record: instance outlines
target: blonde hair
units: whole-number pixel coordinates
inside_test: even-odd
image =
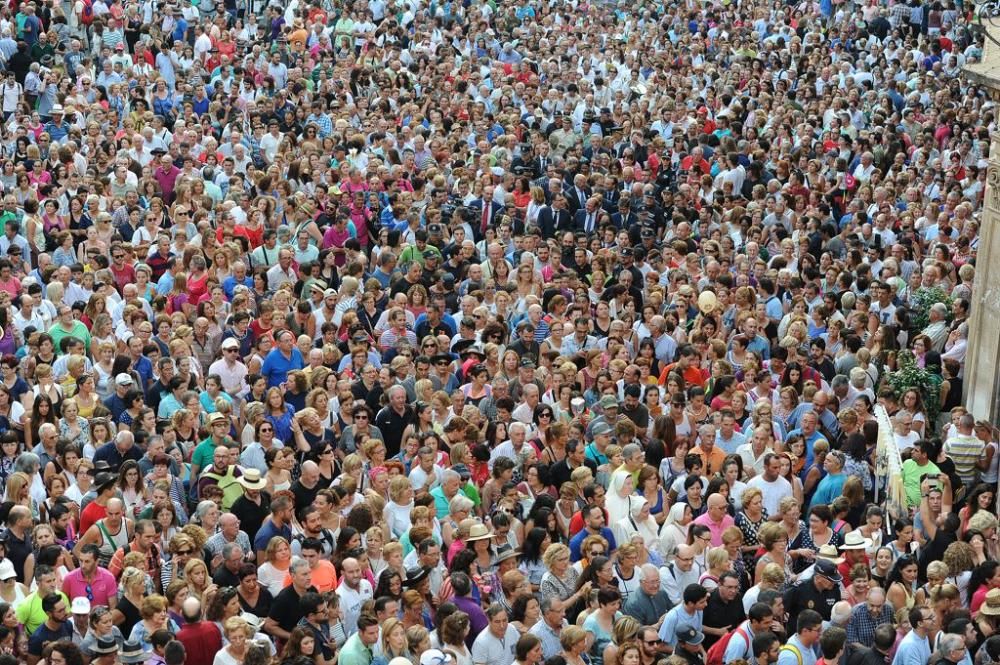
[[[565,545],[560,543],[552,543],[545,551],[542,557],[543,563],[547,568],[551,568],[556,559],[565,556],[569,556],[570,552],[569,548]]]

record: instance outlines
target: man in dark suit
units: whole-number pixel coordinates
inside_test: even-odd
[[[499,216],[504,209],[503,205],[493,200],[494,187],[489,185],[484,188],[482,198],[473,200],[469,207],[476,212],[472,224],[473,230],[476,236],[476,240],[482,240],[486,228],[497,226]]]
[[[573,217],[567,209],[567,197],[563,194],[559,193],[554,196],[552,204],[544,207],[539,211],[537,222],[542,234],[543,238],[555,237],[556,234],[562,232],[575,228],[572,221]]]
[[[584,208],[588,200],[591,196],[586,177],[581,174],[577,174],[573,179],[573,183],[572,187],[568,188],[567,194],[569,209],[574,216],[580,210]]]
[[[575,230],[585,233],[589,235],[594,233],[598,230],[601,212],[598,197],[591,197],[585,201],[584,207],[576,212],[574,219]]]

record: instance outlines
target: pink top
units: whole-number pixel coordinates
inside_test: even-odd
[[[727,528],[735,525],[734,519],[730,515],[725,514],[721,522],[717,523],[712,521],[710,516],[707,512],[694,520],[693,523],[705,526],[709,528],[711,534],[713,547],[718,547],[723,545],[722,536],[722,532]]]
[[[111,598],[117,599],[118,586],[115,577],[106,569],[97,566],[93,576],[93,581],[88,582],[83,576],[82,569],[78,568],[70,572],[63,578],[62,591],[72,600],[78,597],[87,597],[93,606],[101,605],[108,606]]]

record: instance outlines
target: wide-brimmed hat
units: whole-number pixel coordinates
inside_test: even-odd
[[[872,546],[873,542],[871,538],[866,538],[860,533],[856,531],[852,531],[845,536],[844,544],[840,546],[840,550],[855,550],[866,549]]]
[[[817,560],[826,560],[831,562],[835,565],[838,565],[844,561],[844,558],[839,555],[838,549],[835,546],[827,544],[820,547],[816,555]]]
[[[498,547],[495,562],[497,564],[510,559],[515,559],[520,556],[520,552],[508,544],[505,544]]]
[[[410,588],[414,588],[429,576],[431,568],[427,566],[419,566],[421,567],[408,568],[406,571],[406,580],[404,581],[404,585]]]
[[[114,637],[110,635],[103,637],[98,637],[96,643],[90,647],[89,651],[91,655],[108,655],[118,653],[118,644]]]
[[[989,616],[996,616],[1000,615],[1000,587],[987,592],[983,603],[980,607],[979,612]]]
[[[241,476],[237,479],[238,483],[246,489],[251,490],[262,490],[266,485],[266,481],[261,475],[259,469],[253,468],[246,468]]]
[[[470,528],[469,535],[465,540],[467,542],[471,542],[490,538],[494,535],[487,526],[483,524],[477,523]]]
[[[124,664],[147,662],[151,654],[143,650],[141,642],[133,640],[128,640],[123,643],[118,656],[120,662]]]
[[[478,343],[473,343],[473,344],[464,349],[459,352],[461,356],[473,355],[477,355],[484,360],[486,357],[485,351],[483,349]]]
[[[0,564],[0,581],[5,581],[11,579],[16,579],[17,574],[12,562],[5,558]]]
[[[95,490],[99,492],[105,488],[115,483],[118,479],[117,475],[111,472],[102,472],[97,474],[94,483]]]

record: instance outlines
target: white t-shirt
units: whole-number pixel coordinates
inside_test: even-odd
[[[366,579],[360,579],[358,589],[353,589],[343,582],[338,586],[336,593],[340,599],[340,603],[343,613],[343,619],[344,627],[348,634],[352,634],[357,631],[357,624],[362,604],[373,597],[373,590],[371,585]]]
[[[781,500],[787,496],[792,496],[792,487],[790,482],[781,476],[770,482],[766,480],[763,474],[754,477],[747,483],[748,487],[755,487],[761,490],[763,506],[769,515],[774,515],[778,513]]]

